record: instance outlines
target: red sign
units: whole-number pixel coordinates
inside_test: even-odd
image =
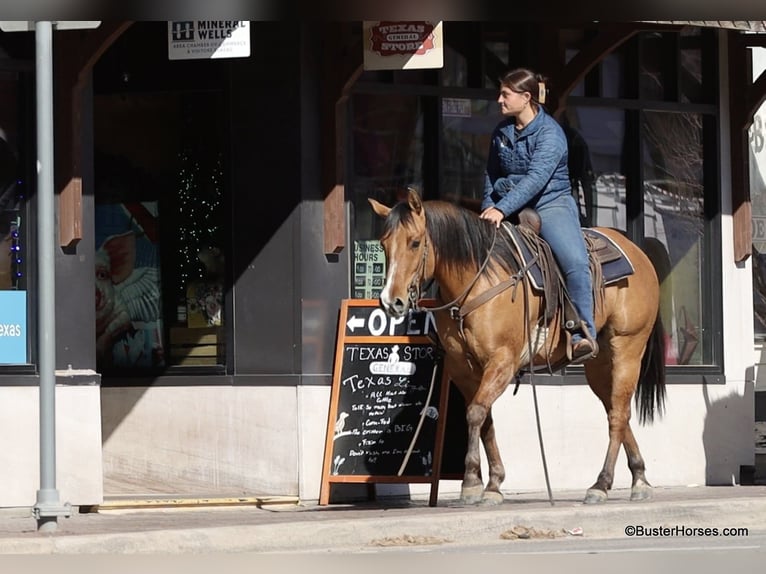
[[[382,56],[403,55],[412,54],[423,55],[434,48],[434,24],[430,22],[409,22],[381,21],[378,25],[371,27],[371,50]]]

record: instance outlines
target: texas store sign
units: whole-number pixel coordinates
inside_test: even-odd
[[[393,70],[431,68],[443,68],[443,42],[442,22],[420,21],[365,21],[363,25],[364,43],[364,70]]]
[[[8,290],[0,290],[0,364],[27,364],[27,295],[26,291]]]

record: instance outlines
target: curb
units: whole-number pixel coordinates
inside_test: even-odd
[[[109,500],[97,505],[85,506],[80,506],[80,513],[100,512],[114,510],[122,510],[164,508],[197,508],[235,506],[254,506],[259,508],[272,505],[298,505],[300,501],[297,496],[272,496],[268,497],[237,497],[221,498],[217,497],[205,498],[196,497],[170,498],[150,498],[116,499]]]
[[[366,552],[372,551],[384,539],[399,541],[399,546],[407,546],[407,541],[432,539],[442,544],[479,545],[500,542],[502,533],[516,527],[560,533],[582,531],[582,537],[590,539],[629,538],[625,531],[627,526],[701,528],[747,528],[754,532],[766,532],[766,498],[728,498],[720,500],[651,501],[638,503],[617,502],[600,506],[576,505],[534,509],[505,506],[501,508],[469,509],[458,507],[436,514],[425,508],[418,509],[417,513],[379,518],[358,518],[351,520],[333,516],[322,520],[302,520],[296,516],[296,521],[253,525],[237,525],[208,528],[168,529],[138,532],[78,535],[46,535],[0,539],[0,553],[27,554],[197,554],[209,552]]]

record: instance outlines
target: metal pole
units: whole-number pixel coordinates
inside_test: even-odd
[[[37,501],[33,511],[39,530],[49,532],[57,530],[57,516],[70,516],[70,507],[60,503],[56,482],[55,405],[55,252],[54,179],[53,108],[52,41],[52,21],[36,21],[35,26],[36,56],[36,96],[38,172],[37,185],[37,213],[39,296],[38,326],[40,387],[39,392],[40,444],[40,488],[37,492]]]

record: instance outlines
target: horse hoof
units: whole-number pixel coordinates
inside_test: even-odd
[[[475,486],[469,487],[462,487],[461,492],[460,503],[467,505],[474,505],[480,503],[482,500],[484,491],[483,490],[483,486],[480,484]]]
[[[483,494],[482,499],[479,505],[486,506],[494,506],[502,504],[504,499],[503,495],[497,491],[487,491],[485,490]]]
[[[650,499],[652,496],[652,487],[644,483],[640,483],[642,484],[637,484],[632,487],[630,501],[641,501]]]
[[[586,492],[586,496],[584,500],[584,504],[598,504],[606,502],[608,497],[606,492],[598,489],[591,488]]]

